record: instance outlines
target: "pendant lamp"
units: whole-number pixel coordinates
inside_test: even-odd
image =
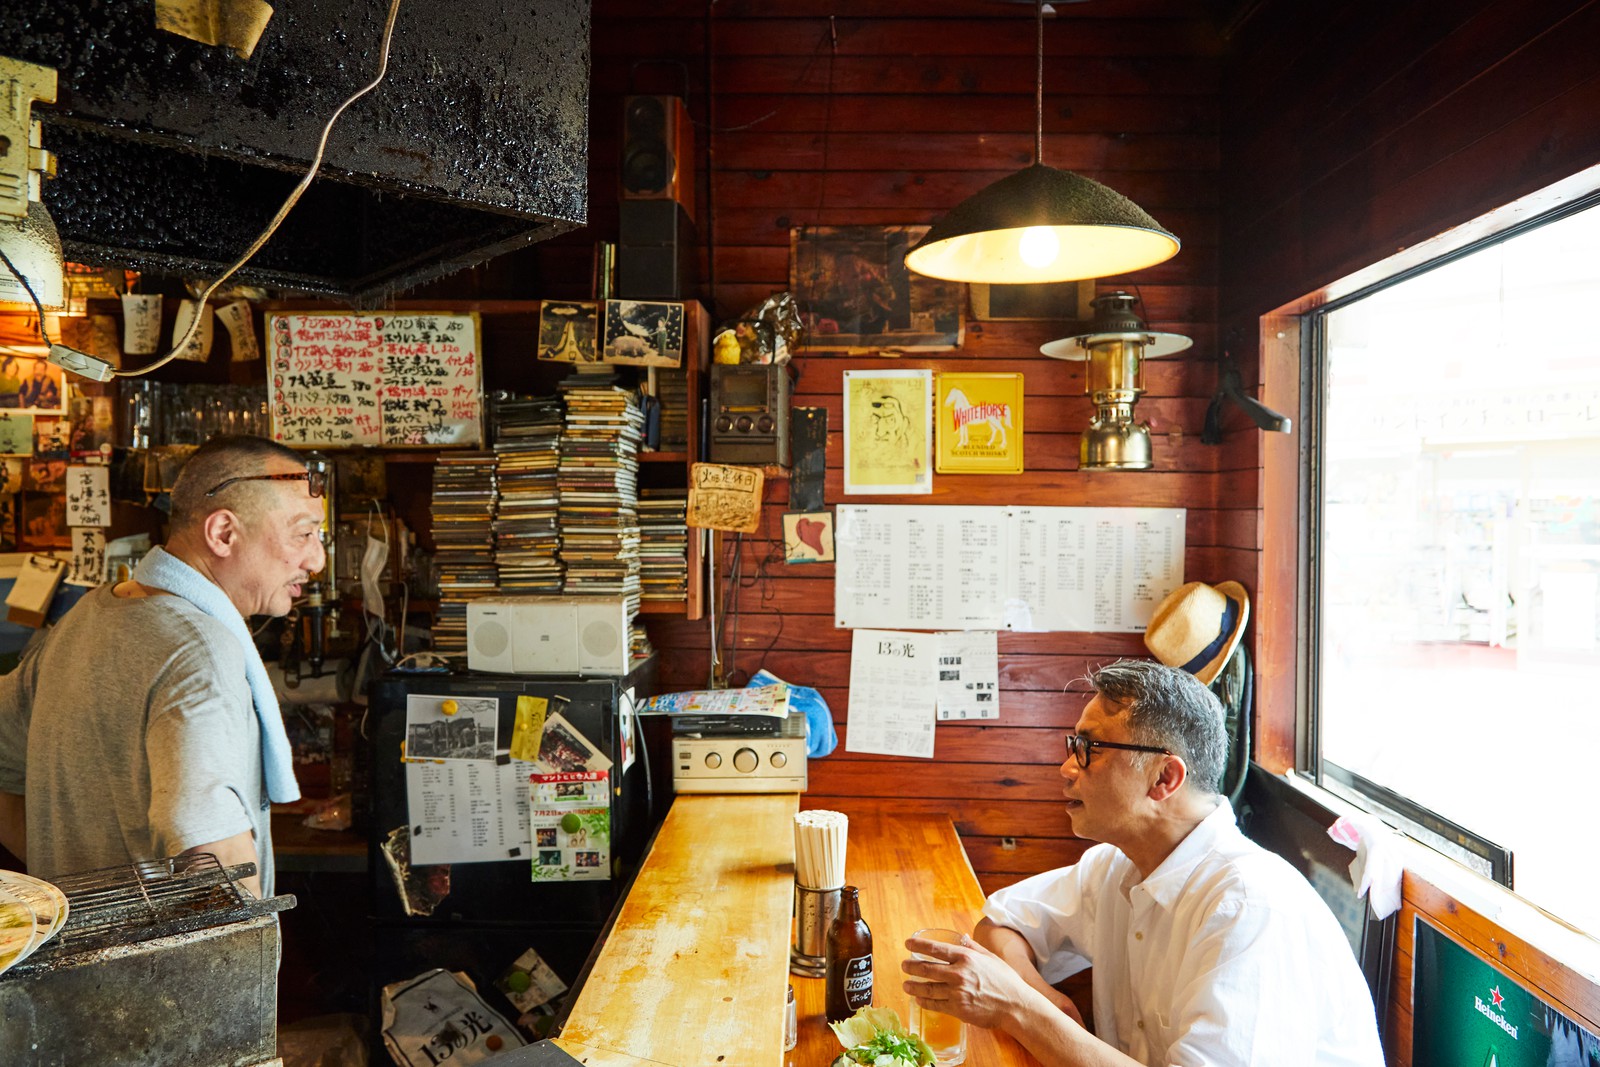
[[[1036,0],[1036,119],[1034,164],[994,183],[968,198],[936,222],[904,258],[908,269],[932,278],[973,283],[1016,284],[1081,280],[1128,273],[1166,261],[1178,252],[1181,242],[1135,203],[1105,185],[1042,163],[1043,0]]]

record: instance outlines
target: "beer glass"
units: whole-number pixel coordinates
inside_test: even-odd
[[[967,1024],[954,1017],[922,1007],[914,998],[910,1007],[910,1024],[912,1032],[923,1039],[932,1050],[939,1067],[954,1067],[964,1062],[967,1049]],[[920,939],[949,944],[960,944],[960,935],[957,931],[941,928],[929,928],[916,931],[913,936]],[[938,963],[943,962],[925,954],[913,952],[912,958],[920,961]]]

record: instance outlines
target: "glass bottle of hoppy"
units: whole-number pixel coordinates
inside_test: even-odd
[[[873,989],[872,958],[872,937],[867,924],[862,920],[857,886],[842,887],[838,914],[829,926],[825,967],[825,1015],[828,1022],[838,1022],[849,1018],[858,1010],[871,1005]]]

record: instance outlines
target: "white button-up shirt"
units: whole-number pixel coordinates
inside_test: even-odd
[[[996,892],[986,903],[985,916],[1026,936],[1046,980],[1055,982],[1092,962],[1096,1036],[1148,1067],[1280,1067],[1291,1064],[1321,1067],[1384,1067],[1371,996],[1342,928],[1303,876],[1281,858],[1253,843],[1237,829],[1231,808],[1224,799],[1147,878],[1115,847],[1103,844],[1090,848],[1076,865],[1038,875]]]

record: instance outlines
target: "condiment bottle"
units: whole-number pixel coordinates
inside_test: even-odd
[[[867,924],[862,920],[857,886],[843,886],[838,914],[829,926],[825,970],[826,995],[825,1014],[829,1023],[847,1020],[858,1010],[871,1005],[873,990],[872,957],[872,937]]]

